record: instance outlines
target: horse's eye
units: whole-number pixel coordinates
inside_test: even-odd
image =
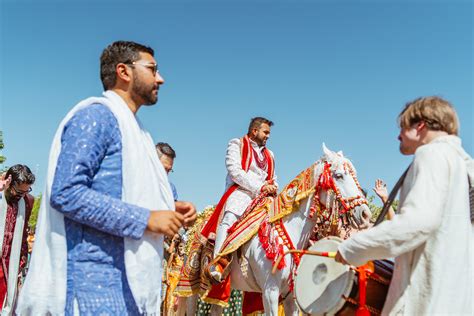
[[[336,180],[340,180],[344,178],[342,177],[344,177],[342,173],[336,173],[335,172],[334,177]]]

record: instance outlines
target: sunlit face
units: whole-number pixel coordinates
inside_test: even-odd
[[[271,131],[270,132],[270,127],[267,123],[262,123],[259,128],[255,129],[252,130],[252,132],[251,139],[256,142],[259,146],[265,146],[268,139],[269,139]]]
[[[148,105],[152,105],[156,103],[158,99],[158,91],[160,87],[164,82],[164,79],[159,74],[156,61],[153,56],[147,53],[142,53],[141,51],[139,61],[134,62],[132,70],[133,74],[133,79],[131,95],[133,99],[137,101],[139,104]]]
[[[8,203],[16,203],[23,197],[28,193],[31,191],[31,185],[26,183],[14,184],[12,183],[5,191],[5,197]]]
[[[404,155],[411,155],[415,153],[416,149],[420,146],[421,142],[420,143],[419,122],[409,127],[405,127],[401,128],[398,138],[400,142],[399,148],[401,153]]]
[[[161,161],[166,172],[168,175],[173,169],[174,159],[166,155],[162,155],[160,158],[160,162]]]

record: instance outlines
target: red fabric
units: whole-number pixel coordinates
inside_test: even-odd
[[[233,185],[229,188],[221,198],[214,211],[205,225],[202,229],[201,232],[202,236],[209,238],[210,233],[216,233],[218,224],[219,218],[226,202],[228,198],[238,187],[235,183],[234,185]]]
[[[0,264],[0,309],[1,311],[2,307],[1,305],[3,304],[7,291],[7,288],[6,277],[4,274],[3,269]]]
[[[264,307],[263,302],[262,293],[250,292],[244,292],[242,308],[242,313],[243,315],[247,315],[258,312],[262,312],[264,311]]]
[[[10,260],[11,250],[14,232],[18,211],[18,203],[7,203],[7,210],[2,251],[0,263],[0,309],[7,291],[7,278]],[[19,269],[21,270],[25,267],[27,262],[28,248],[27,235],[28,223],[34,202],[34,198],[30,195],[24,196],[25,202],[25,224],[23,230],[22,242],[20,256],[20,264]]]
[[[265,180],[270,181],[272,181],[273,182],[275,166],[274,160],[270,153],[270,152],[266,147],[263,152],[268,162],[267,179]]]
[[[370,316],[370,313],[366,305],[366,299],[367,277],[369,273],[370,275],[370,268],[367,264],[363,266],[357,268],[357,269],[359,277],[359,306],[356,312],[356,316]]]
[[[224,302],[228,302],[229,299],[231,295],[231,288],[230,273],[223,282],[219,283],[220,284],[213,285],[210,291],[207,296],[207,298],[209,298],[213,300],[218,300]]]

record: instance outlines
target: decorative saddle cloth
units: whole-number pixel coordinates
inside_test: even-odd
[[[233,226],[229,228],[227,237],[223,244],[223,246],[219,256],[224,256],[237,250],[254,236],[262,226],[265,218],[270,224],[290,214],[299,208],[299,202],[310,195],[314,190],[315,186],[313,174],[315,165],[313,165],[302,172],[286,186],[276,198],[260,196],[253,200],[239,220]]]
[[[232,253],[237,250],[259,232],[262,227],[268,227],[273,225],[267,225],[275,222],[290,214],[298,208],[300,201],[307,197],[313,192],[315,187],[314,172],[315,165],[313,165],[302,172],[284,188],[276,198],[260,196],[253,200],[242,216],[228,231],[228,236],[224,242],[220,256],[224,256]],[[220,288],[212,285],[204,271],[213,258],[214,241],[203,236],[202,231],[212,214],[213,209],[208,209],[199,219],[196,224],[189,233],[189,237],[186,252],[188,254],[187,259],[181,271],[181,276],[176,289],[178,296],[190,296],[198,293],[204,301],[225,306],[230,295],[230,282],[223,283]]]

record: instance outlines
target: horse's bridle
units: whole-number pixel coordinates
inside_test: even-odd
[[[323,190],[329,193],[332,191],[335,196],[335,201],[337,201],[339,206],[336,207],[338,215],[346,214],[351,215],[353,209],[364,204],[368,206],[368,202],[364,195],[360,194],[356,196],[344,198],[340,192],[332,176],[331,165],[328,161],[324,161],[324,166],[322,171],[315,186],[315,190],[312,203],[310,209],[310,213],[309,217],[312,218],[316,212],[321,215],[325,221],[329,221],[334,212],[335,208],[328,205],[323,204],[320,199],[320,192]],[[345,162],[344,165],[344,170],[350,174],[354,181],[361,194],[362,190],[356,176],[354,169],[349,163]]]

